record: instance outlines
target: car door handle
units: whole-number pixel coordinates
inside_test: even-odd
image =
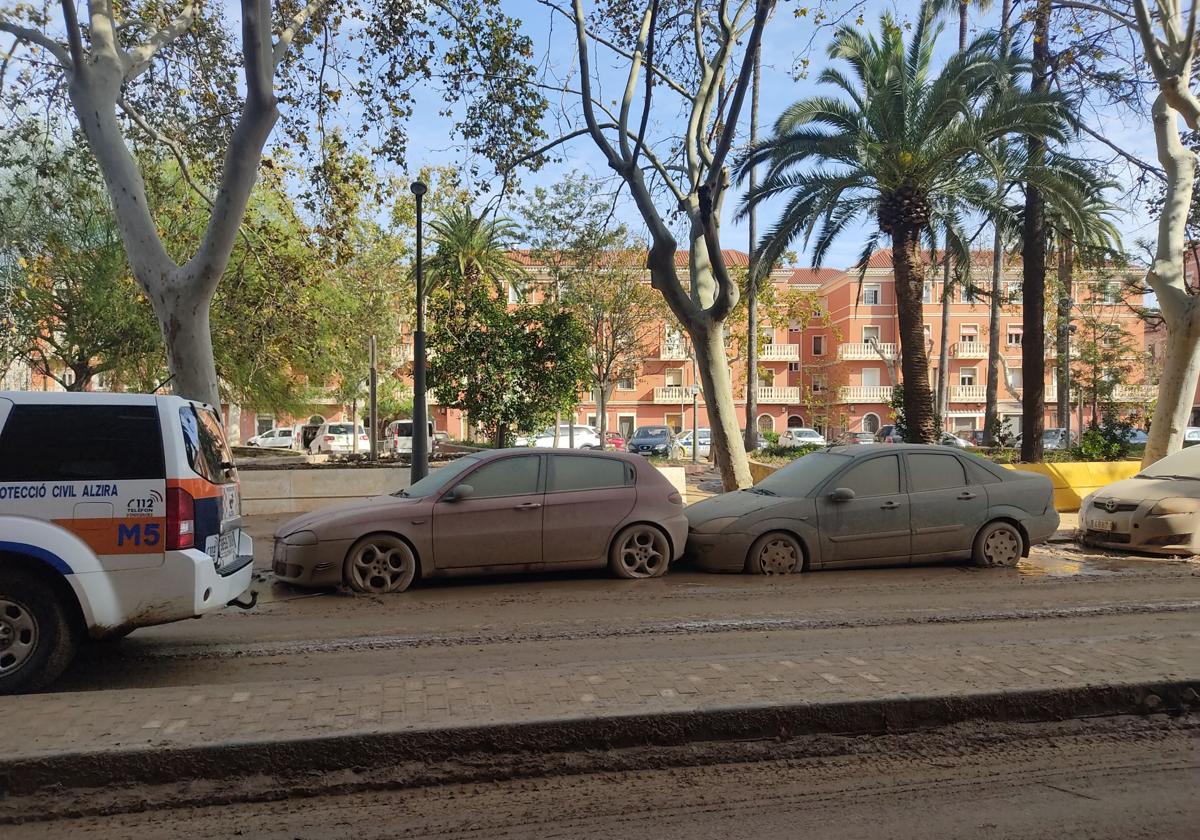
[[[527,502],[528,503],[523,503],[514,507],[515,510],[529,511],[541,508],[543,506],[539,503]]]
[[[963,492],[956,498],[959,500],[971,500],[975,498],[977,494],[969,492]]]
[[[881,504],[881,509],[886,510],[893,510],[899,508],[900,506],[899,504],[893,501],[889,501]]]

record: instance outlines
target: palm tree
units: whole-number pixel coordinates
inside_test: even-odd
[[[768,165],[763,183],[746,197],[749,205],[779,195],[788,197],[782,214],[758,250],[769,265],[798,237],[812,243],[813,262],[819,264],[833,241],[855,221],[873,216],[879,228],[867,241],[860,264],[864,266],[882,235],[891,239],[899,323],[906,421],[916,440],[933,441],[935,424],[921,309],[923,277],[919,252],[921,234],[929,227],[935,204],[990,200],[987,195],[975,196],[981,173],[994,162],[990,144],[1002,135],[1034,133],[1041,136],[1066,138],[1067,128],[1060,99],[1050,94],[1019,94],[994,86],[998,63],[1007,62],[1012,76],[1022,71],[1011,55],[998,55],[994,37],[983,37],[949,59],[935,75],[931,62],[940,27],[932,25],[932,7],[925,3],[906,47],[902,29],[887,12],[880,17],[880,35],[864,35],[852,26],[838,27],[828,50],[829,57],[849,64],[851,75],[829,66],[818,80],[839,90],[841,97],[817,96],[794,103],[777,120],[773,136],[751,149],[741,167]]]
[[[497,294],[504,295],[510,283],[519,289],[525,271],[511,255],[511,246],[520,228],[511,220],[475,214],[468,205],[451,206],[429,223],[435,248],[433,255],[425,262],[428,279],[427,294],[442,288],[471,290],[481,281],[493,284]]]

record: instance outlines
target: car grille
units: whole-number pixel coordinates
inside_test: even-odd
[[[1087,539],[1098,542],[1129,544],[1132,535],[1123,533],[1101,531],[1092,529],[1088,529],[1086,532]]]
[[[1092,508],[1097,511],[1106,513],[1115,512],[1130,512],[1138,509],[1140,503],[1134,502],[1118,502],[1115,507],[1110,510],[1106,501],[1097,500],[1093,500],[1092,504]]]

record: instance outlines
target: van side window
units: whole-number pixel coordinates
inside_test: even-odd
[[[164,457],[157,409],[153,406],[87,405],[54,404],[44,405],[16,404],[12,408],[0,439],[0,481],[80,481],[161,479],[165,476]]]

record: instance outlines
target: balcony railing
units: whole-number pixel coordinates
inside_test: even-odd
[[[660,350],[659,358],[663,360],[684,360],[688,358],[686,346],[683,342],[666,341],[662,344]]]
[[[655,387],[653,398],[655,404],[672,404],[691,403],[692,399],[691,386],[661,386]],[[703,401],[703,395],[702,393],[697,396]]]
[[[950,393],[950,400],[954,402],[984,402],[986,399],[986,385],[963,385],[952,385]]]
[[[1128,402],[1135,403],[1148,402],[1157,398],[1158,386],[1150,384],[1138,384],[1136,385],[1116,385],[1113,394],[1113,400],[1117,402]]]
[[[953,357],[957,359],[986,359],[988,356],[988,348],[985,343],[977,341],[959,341],[954,344],[953,349]]]
[[[877,403],[888,404],[892,398],[893,390],[892,386],[872,385],[865,386],[841,386],[838,391],[838,403]]]
[[[762,361],[798,361],[800,357],[799,346],[795,344],[781,343],[770,343],[761,347],[758,354],[758,358]]]
[[[877,343],[873,345],[869,343],[839,343],[838,348],[838,360],[878,360],[881,354],[889,360],[897,358],[897,345],[893,343]]]
[[[795,404],[800,402],[800,389],[796,387],[758,387],[757,392],[757,401],[761,404]]]

